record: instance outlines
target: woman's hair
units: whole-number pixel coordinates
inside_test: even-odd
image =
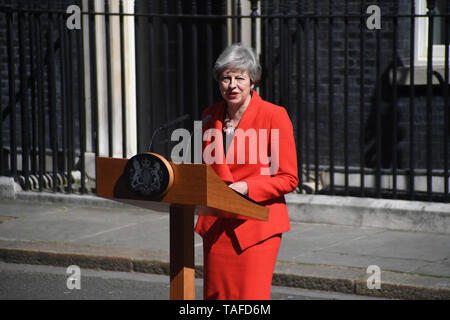
[[[213,71],[215,80],[218,81],[220,80],[220,76],[223,70],[228,69],[234,70],[247,71],[252,82],[255,83],[260,79],[261,75],[261,67],[257,59],[255,51],[250,47],[245,46],[241,43],[234,43],[226,48],[220,55],[216,61],[214,67]]]

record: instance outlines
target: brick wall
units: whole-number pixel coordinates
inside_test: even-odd
[[[314,53],[314,36],[315,20],[281,19],[271,19],[269,27],[273,35],[272,41],[266,42],[267,33],[262,22],[263,60],[263,78],[260,85],[263,97],[288,109],[297,130],[303,129],[302,140],[296,142],[301,149],[302,161],[314,162],[314,81],[317,76],[318,88],[318,129],[319,165],[330,165],[330,136],[333,140],[335,166],[344,166],[344,53],[345,38],[344,18],[334,18],[331,30],[333,39],[331,43],[332,55],[333,112],[332,117],[333,129],[331,135],[329,128],[329,82],[330,22],[328,18],[318,18],[317,23],[318,52]],[[376,163],[376,101],[378,88],[376,83],[377,61],[377,32],[361,26],[359,18],[350,18],[348,24],[348,131],[349,165],[359,167],[362,157],[365,167],[374,167]],[[406,168],[410,167],[409,154],[411,142],[410,135],[410,113],[409,86],[399,86],[397,92],[397,121],[393,121],[392,92],[393,88],[388,79],[389,72],[393,62],[393,24],[391,16],[395,10],[402,14],[410,14],[411,0],[397,0],[398,9],[393,7],[394,0],[364,1],[348,0],[348,13],[359,14],[370,4],[378,4],[381,9],[381,44],[380,51],[381,97],[380,112],[381,118],[381,166],[388,168],[392,166],[393,152],[397,153],[397,168]],[[271,13],[287,14],[293,13],[344,14],[346,1],[332,1],[326,0],[307,1],[275,0],[261,2],[264,14]],[[426,136],[426,90],[424,86],[416,86],[414,100],[414,168],[425,168],[427,155]],[[434,86],[432,106],[432,168],[443,169],[443,101],[440,89]],[[1,105],[4,110],[9,100],[8,93],[9,88],[8,79],[5,14],[0,11],[0,75]],[[398,65],[409,65],[410,27],[409,18],[399,18],[396,60]],[[76,1],[26,1],[0,0],[0,6],[8,5],[33,8],[37,7],[63,9]],[[362,29],[364,36],[364,105],[360,104],[360,33]],[[16,31],[13,42],[15,55],[14,59],[18,61],[18,35]],[[361,138],[360,117],[362,108],[364,112],[363,128],[366,133]],[[397,142],[394,147],[392,137],[393,127],[397,127]],[[314,56],[318,59],[318,73],[314,74]],[[3,121],[3,132],[8,132],[9,121]],[[19,70],[16,68],[16,91],[19,87]],[[287,49],[290,49],[291,59],[287,61]],[[5,144],[9,137],[2,134]],[[270,51],[274,55],[265,60]],[[363,154],[359,152],[363,141]],[[190,90],[183,90],[187,95]]]
[[[389,73],[392,69],[394,58],[399,66],[409,65],[410,55],[410,18],[398,18],[396,49],[397,54],[393,55],[394,27],[392,15],[396,13],[409,15],[411,11],[411,1],[361,1],[347,0],[348,14],[359,14],[372,4],[377,4],[381,10],[381,31],[375,31],[362,27],[359,18],[348,18],[348,131],[349,165],[359,167],[361,162],[360,144],[361,140],[360,119],[362,107],[360,101],[360,70],[361,66],[360,55],[361,50],[360,35],[361,29],[364,35],[364,106],[363,136],[364,145],[362,157],[365,167],[376,167],[377,103],[377,92],[380,88],[381,168],[391,168],[393,161],[393,154],[397,152],[397,168],[409,168],[410,136],[410,111],[409,86],[398,86],[396,111],[393,105],[393,87],[389,80]],[[273,68],[273,80],[269,80],[273,93],[268,95],[273,102],[284,105],[289,111],[296,127],[304,129],[301,156],[313,164],[314,158],[314,80],[318,76],[318,126],[319,164],[324,165],[330,164],[330,142],[329,109],[330,104],[329,53],[331,47],[332,53],[332,87],[333,93],[332,134],[335,166],[344,166],[344,89],[345,25],[343,17],[333,18],[331,32],[333,39],[330,46],[330,18],[325,18],[287,21],[284,27],[282,19],[270,19],[269,27],[276,38],[264,50],[273,50],[274,56],[269,58],[270,66],[265,66],[265,77],[269,76],[269,68]],[[344,14],[346,1],[331,1],[326,0],[308,1],[286,1],[278,0],[267,2],[267,8],[263,0],[263,12],[279,14],[298,13],[317,15]],[[426,168],[426,86],[415,85],[414,102],[414,168]],[[442,91],[438,86],[434,86],[432,105],[432,168],[443,169],[444,146],[443,136],[444,126]],[[380,32],[380,66],[381,86],[377,88],[377,32]],[[299,49],[301,54],[293,58],[290,65],[283,54],[290,45],[294,56]],[[290,90],[285,87],[289,82],[278,81],[280,74],[289,72]],[[314,27],[317,31],[318,51],[314,51]],[[393,127],[397,127],[397,144],[393,144]],[[314,73],[314,56],[318,59],[318,75]],[[283,40],[283,36],[290,29],[290,35],[288,39]],[[308,112],[301,112],[299,108],[307,108]],[[299,64],[301,78],[297,77]],[[300,46],[296,34],[300,33]],[[393,116],[395,111],[397,115],[396,122]],[[304,120],[296,120],[297,116]],[[283,65],[288,63],[288,69]]]

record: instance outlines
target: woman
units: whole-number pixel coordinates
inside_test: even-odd
[[[224,153],[218,152],[224,158],[211,164],[217,175],[233,189],[270,208],[269,221],[230,219],[208,216],[199,216],[195,231],[202,236],[204,251],[204,299],[270,299],[270,290],[273,272],[281,240],[281,234],[290,229],[287,207],[283,195],[294,190],[298,184],[296,151],[292,124],[285,109],[265,101],[253,90],[261,75],[261,68],[253,50],[241,44],[233,44],[224,50],[217,60],[214,67],[214,77],[218,82],[223,101],[209,107],[203,112],[202,117],[211,119],[204,126],[204,130],[212,129],[223,134],[216,135],[204,144],[204,148],[214,141]],[[257,143],[251,142],[244,136],[245,144],[237,142],[239,135],[243,133],[256,132]]]

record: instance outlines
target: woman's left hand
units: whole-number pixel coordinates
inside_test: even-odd
[[[246,182],[244,181],[238,181],[240,182],[236,182],[229,185],[229,187],[238,192],[244,195],[248,195],[248,186]]]

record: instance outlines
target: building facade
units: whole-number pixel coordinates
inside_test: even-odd
[[[126,157],[147,150],[152,135],[162,124],[188,113],[192,119],[176,125],[191,129],[193,120],[198,120],[202,110],[221,98],[211,72],[214,61],[225,46],[233,42],[243,42],[253,46],[258,51],[264,74],[257,88],[262,97],[287,109],[294,124],[301,180],[299,191],[331,194],[448,201],[449,142],[448,71],[448,1],[441,0],[361,1],[226,0],[220,1],[197,0],[181,1],[120,0],[104,1],[2,1],[0,5],[0,56],[2,125],[1,152],[1,174],[14,176],[27,188],[44,190],[42,173],[48,173],[54,190],[78,191],[78,187],[67,188],[76,178],[72,172],[79,172],[81,181],[96,177],[92,167],[95,155]],[[170,156],[170,131],[163,131],[155,138],[154,151]],[[68,28],[68,20],[76,17],[76,11],[66,11],[71,4],[80,8],[80,28]]]

